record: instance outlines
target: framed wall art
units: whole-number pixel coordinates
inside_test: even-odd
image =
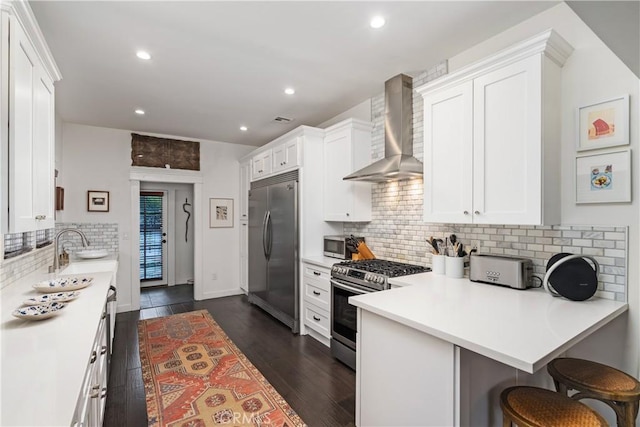
[[[578,108],[577,114],[578,132],[577,151],[583,151],[595,149],[627,145],[629,144],[629,95],[624,95],[619,97]]]
[[[576,204],[631,202],[631,173],[630,148],[603,153],[580,156],[576,157]]]
[[[233,227],[233,199],[221,198],[210,198],[210,228]]]
[[[100,191],[88,190],[87,210],[90,212],[109,212],[109,191]]]

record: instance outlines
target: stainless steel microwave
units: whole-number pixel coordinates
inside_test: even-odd
[[[324,236],[323,251],[324,256],[326,256],[341,259],[351,259],[353,252],[347,246],[347,239],[351,236],[347,235],[334,235],[330,236]],[[362,237],[357,237],[353,237],[360,242],[364,242],[366,238]]]

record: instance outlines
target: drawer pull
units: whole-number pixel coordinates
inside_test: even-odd
[[[319,276],[322,274],[320,272],[316,271],[314,271],[313,274],[317,276]]]
[[[100,392],[98,391],[96,391],[90,394],[90,398],[95,399],[96,397],[97,399],[100,394]]]
[[[91,364],[95,362],[97,358],[97,352],[95,351],[93,351],[91,355],[90,362]]]
[[[319,321],[322,319],[314,315],[313,318],[313,320],[318,321]]]
[[[104,387],[102,390],[102,392],[100,396],[101,400],[102,399],[106,398],[107,394],[107,387]]]
[[[107,346],[103,346],[102,345],[100,354],[103,355],[105,354],[107,350]]]
[[[317,291],[314,290],[313,293],[314,295],[319,296],[321,295],[321,293]]]

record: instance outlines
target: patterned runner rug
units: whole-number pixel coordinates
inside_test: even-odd
[[[288,427],[306,425],[282,397],[228,337],[205,309],[155,319],[141,320],[138,325],[140,356],[144,380],[149,426],[160,427],[249,426]]]

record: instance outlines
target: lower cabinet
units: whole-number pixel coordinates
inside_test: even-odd
[[[90,427],[102,425],[106,402],[110,352],[110,346],[109,329],[107,311],[106,305],[99,324],[95,340],[93,344],[84,379],[73,420],[71,424],[74,427]]]
[[[303,286],[302,286],[304,305],[302,313],[303,321],[310,335],[319,341],[328,346],[329,344],[331,328],[330,324],[331,320],[331,298],[330,269],[307,263],[303,263]]]

